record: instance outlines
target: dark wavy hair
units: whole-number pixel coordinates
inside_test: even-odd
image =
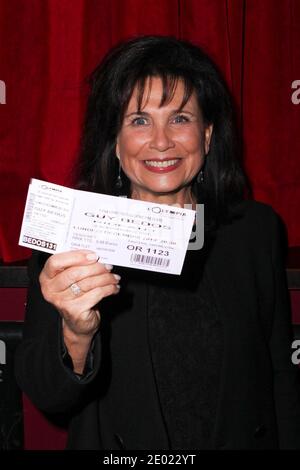
[[[108,53],[89,77],[90,90],[81,143],[80,157],[78,162],[76,182],[77,188],[112,195],[120,195],[115,185],[119,166],[119,162],[115,155],[116,139],[122,124],[123,117],[134,89],[138,86],[138,105],[141,106],[146,79],[153,76],[161,78],[163,86],[161,105],[171,100],[179,79],[183,81],[185,91],[182,106],[195,90],[205,125],[213,123],[213,131],[209,151],[204,164],[204,182],[198,182],[196,177],[192,183],[192,190],[198,202],[205,204],[206,229],[231,219],[233,213],[232,209],[242,200],[245,193],[246,180],[237,157],[237,143],[232,102],[230,94],[220,73],[215,65],[203,50],[187,41],[165,36],[142,36],[119,44]],[[124,193],[130,198],[130,180],[122,173]]]

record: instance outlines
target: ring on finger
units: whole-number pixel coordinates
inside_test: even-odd
[[[69,287],[72,292],[75,296],[80,295],[82,293],[82,289],[80,287],[77,283],[72,283]]]

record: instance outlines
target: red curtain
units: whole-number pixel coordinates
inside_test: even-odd
[[[271,204],[283,218],[287,226],[290,246],[300,245],[300,223],[299,219],[300,193],[300,139],[297,127],[300,116],[300,107],[292,97],[292,85],[300,76],[300,0],[0,0],[0,80],[6,84],[6,104],[0,104],[0,257],[8,262],[29,257],[29,251],[17,246],[18,237],[29,179],[35,177],[66,185],[70,183],[69,172],[76,157],[87,91],[84,80],[106,51],[119,40],[142,34],[166,34],[188,39],[204,47],[222,69],[234,96],[240,117],[245,145],[245,164],[253,186],[255,198]]]

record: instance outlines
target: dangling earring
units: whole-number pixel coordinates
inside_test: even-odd
[[[204,181],[204,171],[201,169],[199,173],[198,172],[197,181],[199,183],[203,183]]]
[[[121,169],[120,158],[118,155],[117,157],[119,161],[119,166],[117,179],[115,185],[116,189],[121,189],[123,185],[122,179],[121,176]]]

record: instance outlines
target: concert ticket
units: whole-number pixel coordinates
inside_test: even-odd
[[[76,249],[87,249],[96,251],[102,263],[180,275],[195,220],[196,211],[176,206],[152,203],[133,199],[106,195],[73,189],[32,178],[29,186],[20,237],[19,245],[53,254]]]

